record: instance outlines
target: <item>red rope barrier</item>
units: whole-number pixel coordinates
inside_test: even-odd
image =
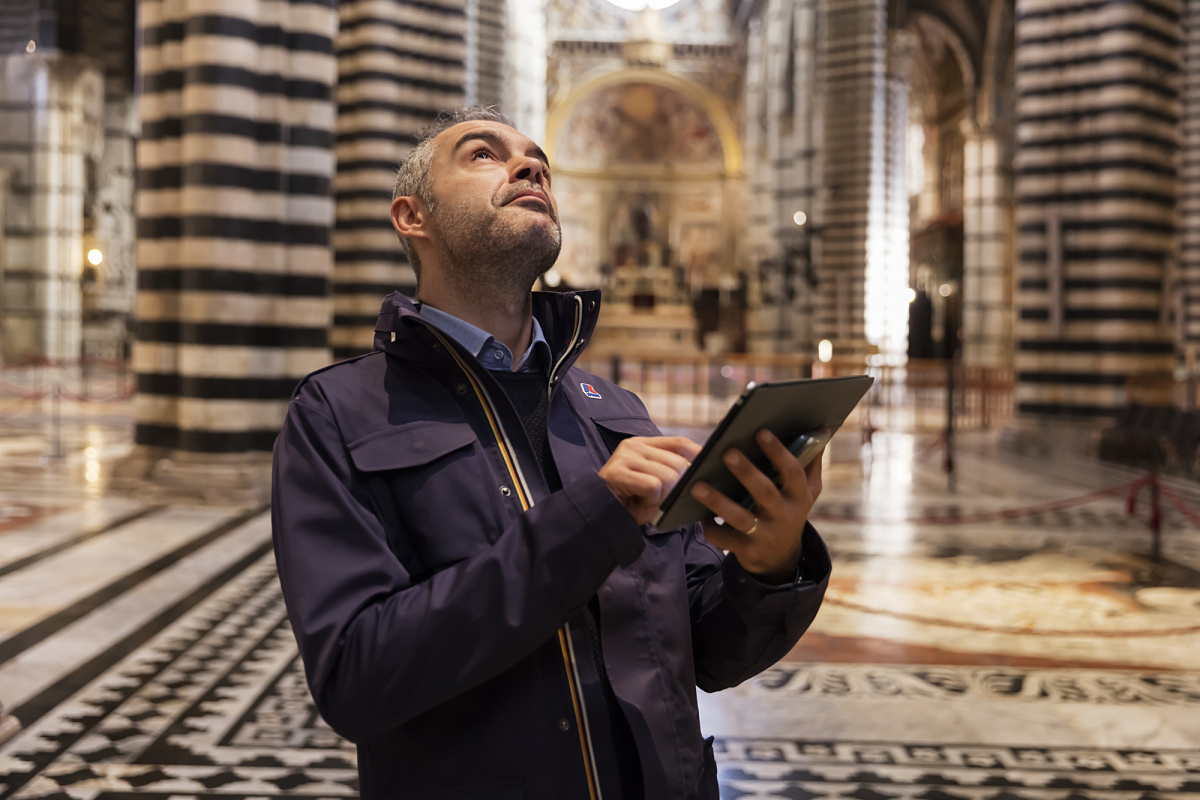
[[[72,401],[86,403],[106,403],[130,399],[134,393],[130,390],[121,389],[115,393],[99,397],[92,396],[75,392],[60,384],[56,384],[63,398]],[[48,394],[43,391],[31,391],[7,382],[0,380],[0,390],[22,399],[40,399]]]
[[[939,434],[933,441],[917,454],[913,458],[913,462],[914,466],[923,462],[940,448],[944,447],[945,441],[944,434]]]
[[[0,389],[10,394],[18,397],[25,398],[37,396],[41,396],[39,392],[30,390],[26,388],[0,380]]]
[[[1200,528],[1200,515],[1186,504],[1176,493],[1163,483],[1159,482],[1159,489],[1162,494],[1173,507],[1190,521],[1194,525]]]
[[[44,358],[33,358],[23,361],[6,364],[0,370],[1,372],[39,368],[81,367],[85,365],[89,367],[104,367],[114,370],[119,370],[125,367],[129,362],[121,359],[90,358],[66,359],[57,360]]]
[[[132,393],[121,393],[100,397],[94,397],[78,394],[69,390],[64,387],[60,387],[60,391],[63,397],[76,402],[91,403],[105,403],[128,399],[132,397]]]
[[[21,406],[32,401],[40,400],[45,396],[40,394],[23,397],[0,410],[0,419],[6,418],[15,415],[17,409]]]

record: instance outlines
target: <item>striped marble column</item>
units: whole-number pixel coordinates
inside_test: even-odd
[[[820,129],[815,111],[819,103],[815,70],[816,53],[815,30],[816,3],[812,0],[769,0],[749,26],[746,80],[746,138],[747,222],[744,244],[750,281],[749,306],[746,321],[747,348],[752,352],[816,354],[812,330],[813,294],[808,280],[813,241],[807,234],[821,225],[817,186],[820,176],[818,153]],[[796,224],[796,212],[803,213],[804,226]]]
[[[271,448],[293,387],[302,376],[329,361],[332,202],[336,0],[141,0],[139,11],[142,136],[138,146],[138,277],[134,365],[137,376],[136,441],[144,450],[208,454],[265,451]]]
[[[867,273],[884,252],[884,184],[880,171],[885,163],[886,58],[886,3],[876,0],[820,0],[819,70],[823,77],[824,108],[823,153],[824,221],[817,272],[819,282],[814,335],[833,342],[835,356],[862,354],[868,349],[865,322]]]
[[[990,130],[981,130],[972,123],[964,123],[964,176],[963,199],[964,210],[963,313],[963,362],[971,366],[1006,367],[1012,364],[1012,296],[1011,249],[1012,209],[1011,194],[1012,168],[999,138]]]
[[[381,298],[395,289],[412,292],[416,280],[390,223],[389,209],[395,172],[413,145],[413,134],[443,111],[464,105],[466,15],[464,0],[341,0],[338,39],[336,222],[335,232],[334,319],[330,339],[335,359],[370,351]]]
[[[494,105],[501,103],[504,93],[506,37],[506,0],[466,0],[465,8],[467,21],[465,40],[466,48],[465,104],[477,104]]]
[[[33,52],[0,56],[0,147],[10,195],[4,209],[0,283],[0,361],[18,363],[36,359],[72,362],[81,356],[81,301],[80,274],[85,262],[83,243],[87,164],[103,149],[103,76],[88,59],[45,43]]]
[[[907,178],[907,141],[910,122],[908,97],[912,55],[915,45],[912,34],[902,28],[893,27],[886,32],[887,51],[881,150],[883,156],[875,166],[878,171],[875,179],[882,187],[877,216],[871,218],[868,236],[880,236],[882,246],[874,247],[869,244],[864,305],[864,328],[867,341],[892,363],[900,363],[907,351],[908,305],[905,298],[909,286],[910,236],[910,201]]]
[[[1180,122],[1181,32],[1179,0],[1107,0],[1082,5],[1074,0],[1017,0],[1016,62],[1017,100],[1016,215],[1018,246],[1016,349],[1017,411],[1024,419],[1112,417],[1128,400],[1127,386],[1167,375],[1172,366],[1173,340],[1164,315],[1164,280],[1176,247],[1177,154]]]
[[[1177,308],[1177,335],[1178,351],[1183,361],[1193,372],[1200,371],[1200,2],[1190,2],[1185,7],[1184,27],[1185,35],[1185,69],[1183,105],[1180,210],[1181,238]]]

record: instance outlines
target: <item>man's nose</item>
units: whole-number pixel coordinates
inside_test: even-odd
[[[514,180],[522,180],[541,185],[544,181],[545,171],[545,166],[540,159],[530,156],[519,156],[512,175]]]

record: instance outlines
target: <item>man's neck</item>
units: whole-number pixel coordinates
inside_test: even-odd
[[[515,364],[528,349],[532,339],[532,295],[524,294],[523,303],[505,304],[498,298],[489,298],[495,302],[484,304],[473,298],[469,299],[451,291],[439,291],[437,287],[427,287],[423,285],[418,293],[418,300],[486,331],[507,347],[513,355]]]

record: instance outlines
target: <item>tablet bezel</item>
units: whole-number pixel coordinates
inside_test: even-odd
[[[874,378],[867,375],[850,376],[750,384],[718,424],[691,465],[660,506],[660,512],[653,524],[660,530],[674,529],[711,516],[711,512],[690,495],[690,488],[697,480],[703,480],[738,503],[745,495],[745,490],[724,464],[721,454],[735,446],[761,470],[771,465],[753,437],[762,427],[770,430],[786,445],[800,435],[824,428],[836,432],[874,382]]]

